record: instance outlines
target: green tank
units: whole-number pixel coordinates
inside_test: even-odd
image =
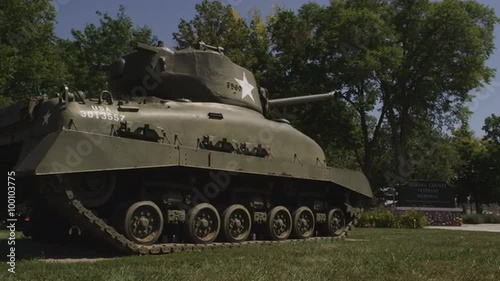
[[[135,50],[103,68],[108,74],[108,90],[101,93],[98,98],[87,98],[83,93],[64,86],[56,98],[33,97],[25,107],[17,104],[0,112],[0,150],[8,161],[3,161],[4,169],[15,171],[18,200],[25,199],[32,213],[23,231],[34,239],[62,238],[70,233],[88,236],[130,253],[157,254],[202,248],[239,246],[258,243],[285,242],[291,239],[328,239],[345,237],[356,223],[364,204],[373,197],[369,183],[361,172],[329,167],[322,149],[316,142],[296,129],[286,119],[273,119],[272,108],[327,99],[336,94],[332,93],[270,100],[266,90],[258,86],[253,73],[234,63],[223,53],[223,49],[201,44],[177,52],[164,47],[139,44]]]

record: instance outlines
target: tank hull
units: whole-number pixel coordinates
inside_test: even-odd
[[[360,172],[326,166],[324,152],[317,143],[287,123],[269,120],[254,111],[229,105],[165,101],[153,98],[133,105],[100,105],[90,102],[83,104],[73,102],[62,108],[55,99],[45,103],[39,111],[39,115],[35,118],[31,138],[25,140],[23,149],[14,171],[20,175],[50,175],[59,174],[170,167],[190,167],[203,169],[260,175],[266,175],[333,183],[368,197],[372,196],[371,188],[365,176]],[[259,149],[264,152],[257,153]]]
[[[4,149],[16,145],[19,152],[12,168],[18,176],[29,179],[30,184],[17,187],[24,190],[37,205],[32,211],[43,221],[45,211],[53,217],[56,212],[63,222],[58,224],[77,229],[130,253],[155,254],[175,251],[175,245],[184,245],[182,249],[201,246],[211,247],[219,242],[227,242],[245,245],[253,241],[286,241],[289,236],[306,240],[314,238],[344,237],[356,222],[365,200],[372,198],[371,188],[365,176],[360,172],[329,167],[325,163],[323,150],[312,140],[282,120],[268,120],[254,110],[224,104],[166,100],[148,98],[126,103],[105,103],[88,100],[64,102],[57,99],[42,102],[36,110],[29,130],[10,130],[0,138],[0,144]],[[58,237],[52,234],[42,233],[45,227],[32,227],[28,232],[34,237]],[[138,214],[150,214],[154,217],[143,217]],[[144,236],[151,228],[155,231]]]
[[[296,162],[244,156],[200,149],[178,145],[154,143],[64,129],[46,136],[33,150],[14,170],[19,175],[34,175],[39,176],[106,171],[112,171],[176,167],[197,168],[213,171],[222,171],[231,174],[244,174],[279,177],[306,180],[319,183],[331,183],[353,191],[369,198],[372,194],[369,183],[366,178],[361,172],[324,166],[303,164]]]

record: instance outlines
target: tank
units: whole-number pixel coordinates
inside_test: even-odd
[[[23,233],[42,242],[51,239],[61,241],[70,234],[95,239],[128,253],[145,254],[162,254],[186,250],[300,240],[344,238],[355,225],[363,209],[363,204],[374,196],[364,173],[327,166],[323,149],[312,139],[299,131],[286,119],[271,117],[273,109],[332,98],[336,92],[279,99],[269,99],[267,90],[258,85],[252,72],[234,63],[223,53],[223,49],[201,44],[177,52],[161,46],[138,45],[135,51],[102,68],[108,75],[108,89],[101,92],[97,98],[88,98],[83,92],[63,86],[55,98],[33,97],[25,105],[17,104],[0,111],[0,149],[6,160],[2,162],[4,169],[15,173],[18,199],[28,206],[30,220],[23,227]]]

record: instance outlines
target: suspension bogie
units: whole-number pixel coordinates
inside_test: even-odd
[[[164,180],[150,180],[144,183],[135,175],[124,176],[117,173],[112,180],[101,174],[100,183],[113,183],[112,196],[105,184],[95,185],[85,185],[100,187],[92,192],[108,196],[102,206],[94,206],[99,202],[92,199],[82,188],[72,193],[75,198],[83,198],[82,204],[75,205],[88,210],[75,210],[80,214],[89,214],[79,218],[84,220],[93,215],[102,219],[102,224],[97,229],[106,229],[106,224],[114,229],[116,238],[120,235],[132,244],[144,247],[152,247],[156,245],[171,245],[181,243],[196,245],[211,245],[215,243],[224,243],[241,244],[250,241],[282,241],[292,239],[306,240],[321,237],[340,237],[346,233],[352,220],[346,209],[339,203],[344,194],[316,186],[314,192],[309,191],[311,185],[301,185],[295,184],[290,188],[285,185],[286,181],[262,181],[256,186],[247,186],[241,177],[233,179],[229,185],[215,195],[206,193],[207,177],[197,175],[187,180],[179,174]],[[83,184],[71,185],[72,178],[62,177],[67,187],[81,187]],[[77,220],[72,222],[71,228],[83,224]],[[100,230],[83,228],[83,233]],[[148,175],[148,179],[156,179],[153,175]]]

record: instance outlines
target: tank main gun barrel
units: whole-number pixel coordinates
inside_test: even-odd
[[[286,106],[291,105],[305,103],[309,102],[325,100],[331,98],[332,98],[338,93],[337,91],[333,91],[328,93],[303,96],[294,97],[269,100],[269,106],[272,107]]]

